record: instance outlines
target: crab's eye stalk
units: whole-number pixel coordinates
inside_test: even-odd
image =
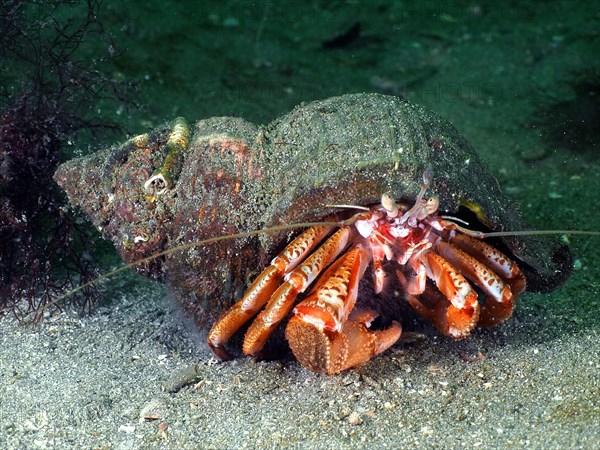
[[[393,218],[397,217],[399,212],[399,208],[397,204],[391,195],[387,193],[383,193],[381,199],[381,204],[386,211],[388,217]]]
[[[427,214],[430,215],[434,214],[438,209],[439,207],[439,199],[437,196],[433,196],[427,200],[425,207]]]

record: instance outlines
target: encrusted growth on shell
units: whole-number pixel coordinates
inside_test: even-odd
[[[144,190],[150,195],[156,196],[164,194],[168,190],[173,189],[181,171],[185,152],[189,145],[191,131],[186,119],[180,117],[174,121],[173,128],[167,140],[166,145],[167,154],[162,165],[144,184]]]

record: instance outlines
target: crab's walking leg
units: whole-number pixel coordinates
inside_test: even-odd
[[[456,259],[456,265],[486,293],[487,297],[481,308],[481,313],[478,326],[491,326],[501,323],[511,316],[516,298],[525,288],[526,281],[522,273],[515,263],[500,251],[483,241],[462,235],[456,235],[451,239],[452,245],[446,244],[449,260]],[[472,261],[477,260],[480,264]]]
[[[345,248],[351,235],[350,227],[344,227],[331,236],[328,240],[294,270],[286,276],[286,281],[274,292],[265,308],[252,323],[245,335],[243,347],[244,355],[255,356],[261,350],[275,327],[289,314],[299,293],[303,292],[312,284],[315,279]]]
[[[412,263],[418,276],[407,284],[406,278],[401,272],[397,272],[401,282],[405,287],[407,300],[416,311],[426,318],[432,320],[440,332],[458,339],[466,337],[476,325],[479,317],[479,305],[477,301],[477,294],[457,269],[443,257],[431,251],[420,255],[418,260]],[[428,277],[436,283],[437,288],[449,302],[449,304],[439,301],[437,297],[428,292],[423,281],[421,263],[426,267]],[[426,302],[421,301],[417,295],[425,297]]]
[[[286,329],[286,337],[293,352],[300,363],[311,370],[332,375],[352,367],[366,362],[376,355],[384,351],[396,342],[401,333],[401,325],[395,321],[390,328],[382,331],[373,331],[368,328],[370,322],[375,316],[370,313],[357,313],[349,318],[356,301],[359,283],[368,264],[368,260],[365,250],[360,244],[350,250],[322,275],[322,281],[315,287],[304,301],[297,305]]]
[[[284,275],[295,268],[316,245],[327,235],[331,228],[323,226],[318,226],[310,228],[291,242],[254,281],[241,299],[228,310],[215,324],[210,331],[208,337],[208,343],[214,354],[222,360],[230,359],[231,355],[223,348],[223,344],[245,323],[255,315],[265,304],[279,285]]]
[[[416,312],[433,323],[439,331],[446,335],[455,335],[462,336],[463,333],[457,331],[470,327],[472,320],[468,315],[465,316],[457,315],[454,307],[442,293],[434,286],[428,283],[423,290],[418,296],[409,293],[405,293],[406,299]],[[456,319],[462,317],[466,319],[462,323]],[[457,330],[452,334],[451,329]],[[402,278],[402,274],[398,273],[399,277]]]

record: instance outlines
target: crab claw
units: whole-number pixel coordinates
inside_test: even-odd
[[[368,328],[369,321],[365,321],[366,317],[346,320],[339,332],[333,332],[323,329],[312,323],[306,322],[296,315],[290,320],[286,329],[286,338],[297,360],[305,367],[311,370],[332,375],[367,362],[376,355],[383,352],[393,345],[400,337],[402,328],[400,324],[394,321],[390,327],[384,330],[372,330]]]
[[[303,301],[294,310],[294,315],[288,323],[286,330],[286,338],[294,355],[303,366],[311,370],[332,375],[366,362],[391,346],[397,341],[401,333],[401,325],[395,321],[389,329],[378,331],[369,329],[370,322],[376,317],[372,311],[354,310],[358,291],[358,284],[364,273],[368,262],[367,253],[361,245],[357,245],[336,262],[322,275],[321,280]]]

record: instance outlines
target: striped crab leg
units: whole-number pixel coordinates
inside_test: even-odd
[[[425,255],[426,259],[426,265],[440,292],[447,298],[450,303],[444,318],[448,328],[445,330],[440,329],[441,322],[439,316],[435,322],[438,327],[442,332],[455,338],[463,338],[467,336],[476,325],[479,317],[480,309],[477,299],[477,294],[455,266],[442,255],[432,251]]]
[[[444,252],[449,261],[453,262],[465,275],[480,287],[487,295],[481,309],[481,313],[478,325],[486,327],[497,325],[511,316],[516,298],[525,288],[526,282],[523,274],[516,264],[496,248],[483,241],[461,234],[457,234],[450,239],[451,244],[445,244],[446,248]]]
[[[290,312],[298,295],[306,290],[323,270],[337,258],[347,245],[352,232],[348,226],[339,230],[324,243],[294,270],[285,277],[285,281],[272,295],[265,308],[252,323],[245,335],[243,347],[244,354],[255,357],[263,347],[274,329]]]
[[[254,281],[245,293],[243,297],[228,310],[223,315],[213,326],[208,335],[208,344],[215,355],[222,360],[232,359],[232,355],[223,347],[224,343],[249,320],[256,315],[269,300],[280,284],[284,276],[295,268],[317,244],[324,239],[331,229],[330,227],[319,226],[309,228],[290,243]]]
[[[397,271],[398,276],[405,289],[407,300],[417,312],[434,323],[440,332],[455,338],[465,338],[475,326],[492,326],[500,323],[509,318],[512,313],[516,297],[525,289],[525,278],[515,263],[497,249],[482,241],[467,235],[457,233],[450,238],[450,243],[441,240],[435,243],[431,250],[417,255],[410,260],[410,265],[417,275],[408,281],[402,272]],[[481,305],[478,301],[478,297],[468,280],[478,286],[486,296]],[[424,272],[429,278],[435,282],[437,290],[425,284]]]

